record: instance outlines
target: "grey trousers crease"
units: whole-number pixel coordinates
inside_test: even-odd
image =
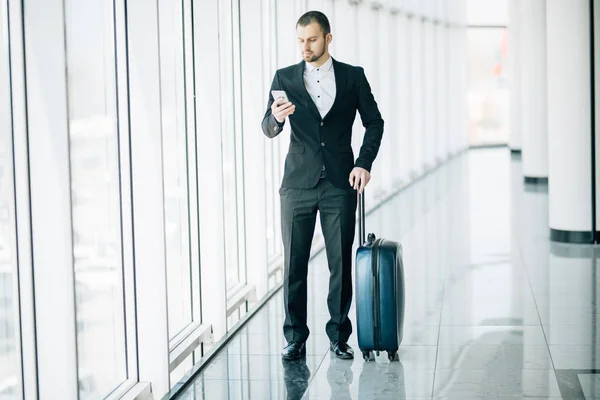
[[[324,328],[331,341],[347,341],[352,332],[352,325],[348,315],[352,299],[352,248],[355,235],[355,229],[357,198],[356,191],[351,187],[343,189],[334,186],[324,177],[314,188],[306,189],[280,188],[281,210],[281,224],[284,249],[284,280],[283,285],[285,318],[283,328],[284,335],[287,341],[303,342],[307,340],[310,331],[307,325],[307,276],[311,245],[315,229],[317,211],[319,211],[330,275],[327,302],[330,318]]]

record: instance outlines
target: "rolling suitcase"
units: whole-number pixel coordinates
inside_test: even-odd
[[[356,313],[358,344],[366,362],[371,359],[371,352],[387,351],[390,362],[394,360],[400,344],[402,340],[405,296],[404,291],[404,279],[401,244],[387,239],[377,238],[370,232],[365,241],[365,222],[364,193],[358,195],[359,231],[359,247],[356,253],[355,275]]]

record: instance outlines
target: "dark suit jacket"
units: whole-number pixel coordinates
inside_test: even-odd
[[[291,127],[290,145],[286,158],[282,187],[291,188],[312,188],[318,183],[323,164],[326,168],[328,178],[336,187],[349,188],[349,175],[355,165],[369,171],[380,147],[384,124],[363,69],[333,60],[336,88],[336,96],[333,106],[323,119],[304,85],[304,61],[276,71],[270,90],[285,90],[289,100],[296,106],[294,114],[288,116]],[[285,122],[280,124],[270,112],[274,99],[269,91],[269,99],[262,123],[262,130],[267,137],[274,138],[281,132]],[[366,130],[358,157],[355,162],[351,143],[352,129],[357,109]]]

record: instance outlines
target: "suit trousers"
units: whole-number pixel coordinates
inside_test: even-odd
[[[316,186],[310,189],[280,188],[282,234],[284,249],[284,280],[283,285],[285,318],[283,328],[284,335],[287,341],[302,342],[306,341],[309,335],[309,329],[307,325],[307,281],[308,265],[318,210],[319,212],[330,275],[327,302],[330,318],[324,329],[331,341],[346,342],[352,332],[352,325],[348,315],[352,299],[352,249],[355,233],[357,193],[349,184],[347,189],[337,188],[326,178],[321,178]]]

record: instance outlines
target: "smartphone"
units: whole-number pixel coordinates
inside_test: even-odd
[[[283,98],[283,101],[279,102],[279,104],[283,104],[284,103],[289,102],[286,92],[282,90],[272,90],[272,95],[275,101],[280,98]]]

